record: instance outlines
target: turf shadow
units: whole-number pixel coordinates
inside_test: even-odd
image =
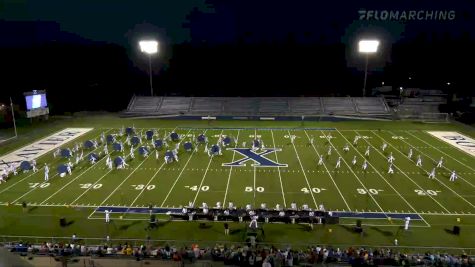
[[[119,229],[120,230],[124,230],[124,231],[129,229],[130,227],[141,223],[141,221],[132,221],[131,223],[119,226],[118,230]]]
[[[28,213],[32,212],[38,209],[38,206],[33,206],[28,209]]]
[[[363,230],[366,228],[362,227],[362,231],[361,232],[357,232],[356,230],[356,226],[340,225],[338,225],[342,228],[348,231],[348,232],[356,235],[364,236],[368,235],[365,233],[367,232]]]
[[[444,231],[449,234],[454,235],[455,235],[455,232],[451,229],[449,229],[445,228]]]
[[[394,233],[390,231],[386,231],[381,229],[377,227],[370,227],[370,229],[380,233],[384,236],[394,236]]]

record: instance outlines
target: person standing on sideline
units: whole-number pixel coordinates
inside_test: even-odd
[[[106,210],[104,211],[105,215],[105,222],[108,223],[110,222],[110,211],[108,210]]]
[[[229,226],[227,222],[225,224],[224,222],[224,227],[225,235],[229,235]]]
[[[411,218],[409,217],[405,217],[405,221],[404,230],[408,231],[407,230],[409,229],[409,225]]]

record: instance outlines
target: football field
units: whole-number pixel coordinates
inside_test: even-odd
[[[112,209],[112,220],[129,221],[148,220],[148,206],[153,205],[157,212],[180,208],[192,202],[198,207],[204,202],[213,207],[219,202],[226,207],[230,201],[236,206],[251,205],[258,208],[264,202],[269,209],[276,206],[289,207],[294,202],[300,207],[305,204],[316,210],[321,203],[327,211],[332,211],[342,217],[341,223],[354,223],[354,218],[362,218],[367,225],[384,227],[401,226],[403,217],[412,217],[411,228],[430,228],[448,216],[461,224],[475,216],[475,158],[468,154],[436,138],[423,129],[400,129],[396,123],[394,128],[354,129],[347,127],[320,127],[316,124],[303,127],[237,126],[217,127],[213,126],[143,127],[134,129],[138,133],[153,129],[156,134],[154,138],[164,138],[174,131],[180,135],[180,140],[168,142],[171,148],[179,145],[178,162],[165,163],[163,155],[166,149],[160,149],[158,160],[153,148],[148,156],[140,155],[135,147],[133,160],[129,155],[130,148],[126,145],[125,152],[116,152],[109,144],[110,158],[125,157],[128,165],[125,169],[108,169],[103,156],[94,165],[85,159],[73,167],[72,174],[61,178],[56,172],[56,166],[69,160],[48,153],[37,160],[41,168],[36,172],[21,173],[0,185],[0,209],[20,208],[24,201],[39,217],[43,212],[51,213],[49,208],[66,209],[81,209],[84,221],[104,221],[103,209]],[[198,144],[196,149],[185,151],[182,144],[201,134],[207,137],[209,145],[218,143],[219,138],[229,136],[234,141],[222,148],[222,155],[209,156],[203,144]],[[99,140],[101,134],[118,134],[121,127],[97,127],[77,139],[63,146],[72,148],[74,144],[93,139]],[[256,152],[249,149],[256,138],[261,140],[265,146]],[[435,179],[429,179],[428,175],[442,156],[443,166],[436,169]],[[51,169],[49,182],[44,181],[43,163],[48,163]],[[391,154],[395,159],[392,166],[394,173],[389,174],[388,158]],[[457,171],[458,179],[454,182],[448,181],[452,170]],[[103,146],[94,149],[84,150],[85,154],[103,151]],[[151,141],[142,138],[142,145],[152,145]],[[416,160],[420,155],[423,166],[416,166]],[[368,163],[365,171],[362,166],[365,159]],[[414,151],[412,157],[407,157],[410,149]],[[125,142],[125,135],[117,138]],[[324,164],[317,164],[321,156]],[[335,166],[341,156],[340,167]],[[364,155],[369,147],[369,156]],[[356,135],[360,139],[354,143]],[[382,149],[383,144],[387,144],[387,148]]]

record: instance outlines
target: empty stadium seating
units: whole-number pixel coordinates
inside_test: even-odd
[[[305,115],[318,114],[322,113],[323,109],[322,110],[321,99],[318,97],[308,97],[302,98],[289,98],[289,111],[291,114],[300,115]]]
[[[422,113],[436,113],[440,112],[439,109],[439,105],[446,102],[434,101],[424,101],[424,100],[423,96],[419,98],[405,98],[402,102],[398,107],[399,112],[400,114],[409,115],[419,115]]]
[[[326,113],[335,114],[351,114],[356,113],[355,107],[353,103],[349,97],[324,97],[323,100],[324,110]]]
[[[203,116],[230,115],[234,116],[253,115],[259,116],[278,115],[284,116],[317,115],[331,114],[332,115],[388,115],[390,111],[383,97],[358,97],[356,98],[346,97],[238,97],[150,97],[134,96],[131,100],[125,114],[134,116],[167,115],[196,115]]]
[[[355,105],[356,109],[359,113],[370,114],[380,114],[387,113],[389,110],[383,98],[375,98],[357,97],[353,97],[352,99]]]

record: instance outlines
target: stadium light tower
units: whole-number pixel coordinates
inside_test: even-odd
[[[377,52],[378,51],[379,41],[377,40],[360,40],[358,45],[359,49],[359,52],[365,54],[366,59],[365,68],[364,84],[363,89],[363,97],[364,97],[366,93],[367,75],[368,64],[369,54],[373,54]]]
[[[159,44],[158,41],[154,40],[141,40],[143,41],[139,41],[140,51],[148,55],[149,61],[149,72],[150,86],[151,96],[153,96],[153,92],[152,73],[152,68],[151,59],[152,55],[157,54],[158,52],[158,48]]]

